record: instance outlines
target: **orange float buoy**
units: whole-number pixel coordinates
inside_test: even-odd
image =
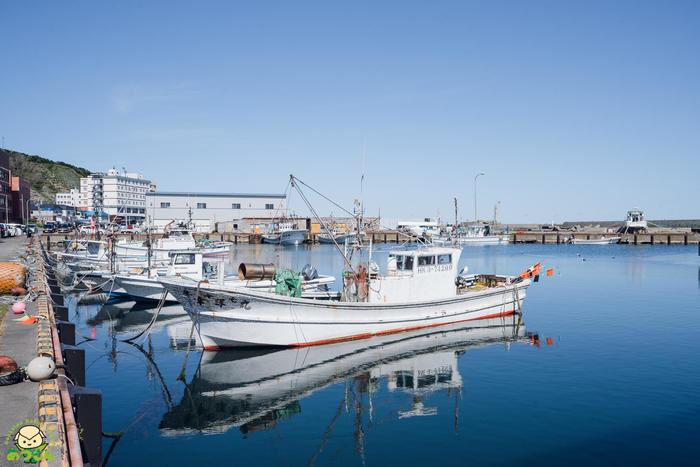
[[[547,345],[551,346],[553,345],[553,341],[551,337],[547,337],[546,340]]]
[[[0,356],[0,374],[12,372],[18,370],[19,368],[16,362],[12,358],[5,356]]]
[[[0,294],[6,294],[11,293],[14,288],[20,287],[24,287],[26,278],[26,267],[18,263],[12,262],[0,262]]]

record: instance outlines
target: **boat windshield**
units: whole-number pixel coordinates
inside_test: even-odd
[[[413,269],[413,264],[414,260],[412,256],[397,256],[397,270],[412,271]],[[404,260],[401,262],[401,267],[399,267],[399,259],[400,259]]]

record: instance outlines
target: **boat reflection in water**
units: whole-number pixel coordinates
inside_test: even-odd
[[[114,332],[124,335],[135,334],[144,331],[154,317],[157,307],[147,303],[131,301],[124,301],[113,304],[106,304],[90,318],[85,321],[90,325],[95,325],[112,321]],[[169,338],[171,349],[185,349],[189,342],[196,347],[201,347],[201,342],[196,331],[192,332],[192,322],[182,306],[178,304],[165,304],[159,312],[156,321],[151,325],[150,332],[156,332],[166,327]]]
[[[399,418],[437,414],[437,409],[424,407],[425,398],[436,391],[462,388],[462,380],[458,368],[458,356],[470,349],[491,345],[524,340],[526,332],[520,315],[516,314],[508,317],[487,319],[409,332],[335,344],[278,350],[274,349],[253,349],[202,353],[199,366],[180,403],[164,415],[159,427],[164,436],[186,435],[193,432],[218,433],[237,427],[244,433],[270,428],[301,411],[300,400],[320,389],[350,379],[363,386],[359,391],[379,392],[384,378],[386,390],[404,392],[412,397],[412,409],[398,413]]]

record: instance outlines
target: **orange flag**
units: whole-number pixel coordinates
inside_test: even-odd
[[[553,268],[549,268],[551,269],[548,269],[546,274],[548,275],[546,276],[552,276],[553,274],[553,270],[554,272]]]

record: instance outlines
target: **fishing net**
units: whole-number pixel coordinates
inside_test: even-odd
[[[275,293],[279,295],[297,297],[301,297],[302,288],[301,285],[301,278],[299,273],[293,270],[281,269],[276,272],[275,277],[276,286]]]

